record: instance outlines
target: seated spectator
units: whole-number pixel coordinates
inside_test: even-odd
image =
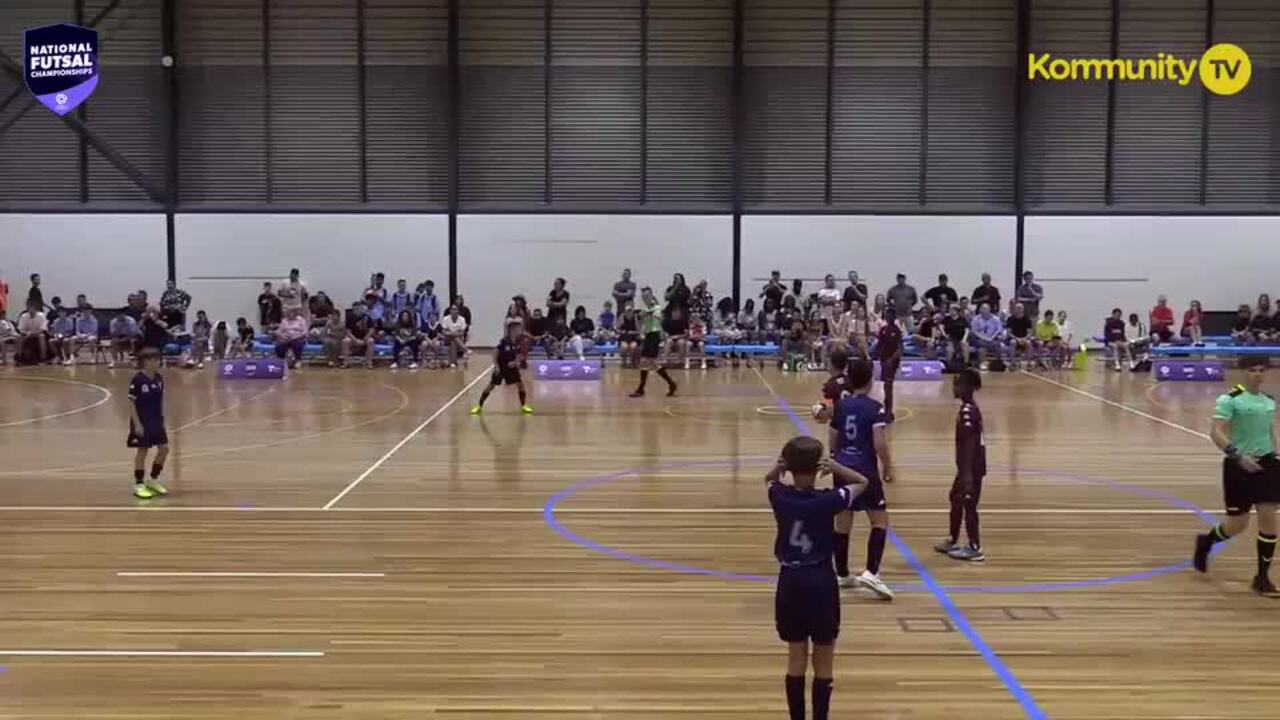
[[[335,305],[325,292],[321,291],[309,298],[308,303],[308,310],[310,314],[310,324],[312,328],[323,328],[327,323],[329,317],[337,313]]]
[[[422,346],[424,361],[434,367],[438,364],[440,355],[445,346],[444,332],[440,317],[433,315],[427,318],[422,331],[423,339]]]
[[[1259,296],[1256,309],[1253,316],[1250,329],[1255,343],[1265,345],[1271,344],[1277,339],[1280,330],[1273,315],[1269,295],[1264,293]]]
[[[186,327],[186,314],[189,308],[192,298],[187,292],[177,287],[176,281],[170,279],[166,285],[166,291],[161,295],[160,304],[162,314],[173,327]]]
[[[51,299],[49,308],[46,312],[46,318],[51,323],[60,318],[68,314],[68,309],[64,306],[63,301],[60,296],[55,296]]]
[[[1189,307],[1184,313],[1179,335],[1198,347],[1203,345],[1203,314],[1201,302],[1197,300],[1192,300]]]
[[[108,363],[108,369],[114,368],[116,364],[125,362],[125,356],[136,352],[138,344],[141,338],[141,331],[137,321],[130,315],[123,312],[113,317],[109,324],[109,331],[111,342],[111,358]]]
[[[140,292],[131,293],[128,297],[126,308],[124,312],[134,319],[136,322],[141,323],[142,318],[146,311],[146,302],[145,293]]]
[[[947,355],[947,360],[962,367],[967,367],[969,363],[970,335],[970,324],[964,317],[959,303],[951,304],[942,324],[942,330],[946,339]]]
[[[638,319],[632,306],[629,301],[622,309],[622,313],[619,320],[618,329],[619,356],[623,367],[636,364],[638,356],[640,340]]]
[[[231,340],[226,321],[218,321],[214,326],[211,339],[212,351],[212,356],[215,361],[224,360],[227,356]]]
[[[1141,323],[1138,313],[1131,313],[1126,328],[1126,339],[1128,343],[1132,360],[1131,369],[1135,368],[1145,358],[1147,350],[1151,344],[1151,335],[1147,327]]]
[[[203,369],[205,361],[210,356],[210,345],[213,328],[205,311],[201,310],[197,312],[197,320],[192,324],[191,333],[191,342],[186,354],[186,363],[188,367],[195,366],[199,369]]]
[[[859,301],[854,300],[849,303],[849,310],[843,314],[837,324],[837,335],[833,339],[833,347],[839,344],[843,345],[851,356],[864,359],[869,357],[869,344],[872,333],[870,322],[865,306]]]
[[[51,350],[64,365],[69,365],[73,364],[75,328],[75,321],[73,316],[66,308],[62,307],[60,298],[54,298],[58,303],[58,316],[49,323],[50,342]]]
[[[298,367],[302,361],[305,347],[309,332],[308,322],[303,316],[300,309],[295,307],[291,307],[285,310],[284,317],[275,330],[275,353],[278,358],[285,359],[291,368]]]
[[[613,307],[613,302],[607,299],[604,303],[602,311],[598,317],[596,333],[594,339],[596,343],[612,343],[616,341],[617,337],[617,319]]]
[[[1057,322],[1055,313],[1051,310],[1046,310],[1041,320],[1036,324],[1035,333],[1036,346],[1039,354],[1038,363],[1040,367],[1059,367],[1062,360],[1063,343]]]
[[[397,369],[400,365],[400,360],[403,352],[407,349],[411,352],[412,362],[408,365],[408,369],[414,370],[419,368],[422,357],[422,346],[424,338],[412,311],[406,307],[397,314],[392,336],[393,340],[393,351],[391,369]]]
[[[464,342],[469,342],[469,334],[473,325],[472,312],[466,304],[463,296],[460,294],[456,296],[454,304],[458,307],[459,315],[466,321],[467,331],[464,337]]]
[[[992,353],[999,359],[1003,353],[1003,326],[998,317],[992,314],[992,306],[983,302],[979,307],[979,311],[970,324],[972,344],[977,348],[980,367],[984,369],[988,353]]]
[[[940,329],[935,321],[933,312],[926,312],[921,314],[920,318],[911,333],[916,352],[926,359],[935,359],[937,355],[937,347]]]
[[[587,316],[585,306],[576,306],[574,313],[574,317],[569,326],[570,336],[568,342],[570,350],[580,360],[586,359],[584,353],[593,347],[595,332],[595,325]]]
[[[547,328],[546,338],[547,342],[544,346],[549,357],[553,356],[560,360],[564,360],[564,351],[570,335],[569,327],[564,316],[557,311],[555,315],[546,320]]]
[[[747,299],[741,311],[738,315],[736,325],[740,335],[740,341],[745,344],[756,342],[760,336],[760,330],[759,319],[756,314],[754,299]]]
[[[248,324],[245,318],[241,317],[236,319],[236,333],[233,340],[229,357],[235,358],[241,355],[250,355],[253,351],[253,347],[256,336],[254,328]]]
[[[529,320],[527,326],[527,333],[529,341],[532,346],[542,347],[547,350],[548,356],[552,355],[549,349],[551,342],[549,335],[549,324],[543,314],[542,309],[538,308],[532,310],[532,315]]]
[[[707,361],[705,355],[705,348],[707,329],[705,322],[701,317],[695,316],[690,322],[688,338],[688,346],[690,354],[698,355],[702,355],[702,369],[706,369],[707,365]]]
[[[782,371],[787,372],[799,370],[804,358],[808,352],[808,341],[804,323],[798,316],[791,319],[788,329],[783,335],[781,341],[781,354],[778,362]]]
[[[1238,308],[1237,317],[1234,319],[1231,330],[1231,337],[1234,344],[1241,345],[1251,345],[1255,344],[1255,340],[1252,325],[1253,315],[1251,307],[1246,304],[1241,304]]]
[[[7,365],[7,355],[10,350],[16,350],[20,342],[20,337],[14,324],[6,318],[6,310],[0,309],[0,365]]]
[[[716,312],[713,322],[712,330],[716,336],[720,345],[732,345],[741,341],[742,334],[737,325],[736,314],[732,297],[724,297],[717,305]]]
[[[1019,362],[1030,362],[1034,350],[1033,323],[1031,318],[1027,316],[1025,307],[1022,303],[1013,301],[1013,311],[1005,325],[1013,360],[1016,366]]]
[[[462,317],[459,307],[455,304],[449,307],[448,313],[441,323],[443,334],[443,341],[446,345],[446,349],[450,368],[455,368],[460,359],[465,358],[467,352],[466,341],[469,325],[466,319]]]
[[[1071,368],[1074,364],[1074,354],[1076,349],[1073,326],[1068,319],[1066,311],[1059,311],[1057,315],[1057,322],[1062,344],[1062,367]]]
[[[340,313],[334,312],[328,316],[322,335],[322,341],[327,364],[331,368],[337,367],[343,358],[343,344],[347,335],[346,323]]]
[[[689,348],[688,337],[690,324],[683,305],[675,304],[669,308],[669,314],[662,322],[662,328],[667,338],[666,352],[668,360],[674,355],[678,364],[688,369],[688,352]]]
[[[1172,308],[1168,306],[1167,297],[1159,294],[1156,304],[1152,309],[1149,316],[1150,328],[1153,343],[1170,343],[1174,336],[1174,316]]]
[[[378,337],[378,331],[366,313],[366,304],[357,301],[350,309],[346,324],[347,329],[342,346],[342,355],[344,359],[352,357],[355,352],[363,353],[366,368],[372,367],[375,348]]]
[[[1122,368],[1122,359],[1126,362],[1129,367],[1132,363],[1132,357],[1122,310],[1115,307],[1104,323],[1103,340],[1106,347],[1110,349],[1113,356],[1114,368],[1118,373]]]
[[[28,309],[18,316],[16,327],[21,340],[14,358],[18,364],[34,365],[46,363],[52,356],[49,338],[49,325],[46,314],[35,300],[28,302]]]
[[[91,307],[85,301],[74,314],[75,322],[75,327],[71,352],[71,358],[73,362],[82,348],[89,347],[94,350],[94,357],[96,362],[96,352],[100,342],[99,333],[99,323]],[[77,300],[83,300],[85,296],[81,295]]]
[[[160,309],[154,305],[148,307],[140,325],[141,333],[140,349],[153,348],[163,353],[166,346],[172,342],[173,338],[169,330],[169,326],[161,316]]]
[[[808,341],[808,369],[817,371],[826,367],[826,350],[829,340],[825,333],[828,327],[826,322],[822,317],[816,305],[811,317],[806,324],[806,337]]]
[[[282,302],[273,290],[271,282],[264,282],[262,291],[257,300],[259,311],[259,324],[265,332],[270,332],[270,328],[279,323],[282,318]]]
[[[389,330],[394,323],[386,317],[386,305],[375,290],[370,290],[365,293],[364,300],[365,314],[372,327],[378,331]]]
[[[776,344],[780,342],[781,332],[784,327],[784,319],[779,304],[772,299],[766,299],[763,307],[756,317],[756,321],[754,333],[756,341],[767,344]],[[749,342],[748,331],[738,326],[735,319],[735,326],[737,330],[740,342]]]

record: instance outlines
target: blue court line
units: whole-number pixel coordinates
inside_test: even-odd
[[[1030,694],[1021,684],[995,651],[981,636],[956,605],[946,590],[920,562],[914,553],[897,535],[895,531],[889,530],[888,537],[901,556],[919,576],[924,586],[935,598],[952,623],[966,638],[988,664],[1022,708],[1028,718],[1043,720],[1047,717]],[[770,389],[780,406],[787,414],[798,431],[805,436],[810,434],[807,426],[797,415],[785,399]]]

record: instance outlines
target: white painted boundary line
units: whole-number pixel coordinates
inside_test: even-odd
[[[493,369],[491,365],[466,384],[462,389],[376,461],[349,484],[338,494],[322,507],[323,511],[330,509],[380,467],[405,445],[427,427],[463,396],[470,392],[473,386],[490,375]]]
[[[119,577],[156,578],[167,577],[202,578],[380,578],[385,577],[385,573],[379,572],[252,572],[218,571],[205,572],[197,571],[186,572],[176,571],[122,571],[115,574]]]
[[[1196,437],[1206,440],[1210,439],[1209,435],[1168,420],[1149,414],[1129,406],[1108,399],[1064,383],[1059,382],[1035,373],[1022,370],[1021,373],[1028,376],[1118,409],[1122,410]]]
[[[109,401],[114,396],[108,388],[88,382],[53,378],[33,377],[24,377],[16,376],[8,379],[43,382],[49,382],[87,387],[92,388],[104,394],[95,402],[69,410],[52,414],[1,423],[0,428],[17,427],[70,416],[91,410]]]
[[[177,512],[238,513],[244,514],[265,513],[307,513],[452,514],[543,514],[543,507],[338,507],[326,511],[322,508],[310,507],[291,508],[283,507],[240,508],[236,507],[149,507],[144,508],[121,506],[0,506],[0,512],[10,513],[25,512],[66,512],[77,513],[120,512],[158,513]],[[981,511],[986,514],[1031,515],[1168,515],[1194,514],[1193,511],[1175,508],[1118,508],[1109,506],[1097,508],[1044,507],[1036,508],[985,508]],[[576,508],[556,508],[556,514],[609,515],[613,514],[642,515],[771,514],[770,508],[668,508],[580,507]],[[948,514],[949,508],[895,508],[895,514]]]
[[[275,388],[270,388],[265,391],[237,401],[219,410],[215,411],[191,421],[172,430],[169,434],[176,434],[226,413],[232,410],[263,397],[274,392]]]
[[[0,657],[118,657],[122,658],[171,657],[245,658],[315,658],[324,657],[326,653],[319,651],[220,651],[112,650],[74,649],[61,650],[41,649],[20,650],[0,649]]]

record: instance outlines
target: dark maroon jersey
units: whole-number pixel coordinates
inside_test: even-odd
[[[984,477],[987,471],[983,419],[979,407],[973,403],[963,403],[957,415],[955,438],[957,471],[961,476],[967,472],[974,481]]]
[[[822,392],[823,399],[829,404],[834,404],[840,400],[848,394],[848,386],[847,377],[843,374],[830,377],[823,385]]]
[[[877,336],[876,355],[883,362],[891,360],[900,353],[902,341],[902,331],[896,323],[887,323],[882,326]]]

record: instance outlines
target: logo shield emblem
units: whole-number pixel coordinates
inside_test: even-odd
[[[98,52],[98,32],[93,29],[70,24],[59,24],[28,29],[24,32],[24,82],[36,99],[59,116],[66,115],[88,99],[96,89],[99,77]]]

